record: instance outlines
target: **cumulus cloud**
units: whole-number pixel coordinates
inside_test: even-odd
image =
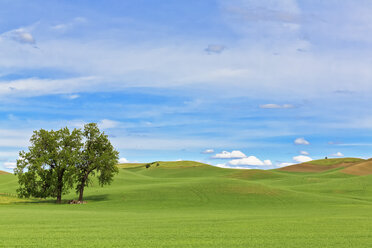
[[[314,159],[310,158],[312,157],[301,155],[293,157],[293,160],[298,163],[303,163],[308,162]]]
[[[252,169],[248,167],[236,166],[231,166],[228,164],[218,164],[214,165],[214,166],[222,168],[233,169]]]
[[[294,106],[290,104],[282,104],[284,105],[276,104],[263,104],[259,106],[260,108],[265,109],[286,109],[293,108]]]
[[[333,154],[330,156],[340,157],[344,157],[344,154],[340,152],[338,152]]]
[[[310,143],[306,140],[304,139],[306,138],[298,138],[293,142],[297,145],[309,145]]]
[[[250,156],[244,158],[236,159],[229,161],[228,164],[235,166],[271,166],[272,164],[273,163],[269,160],[266,160],[262,161],[256,157],[254,156]]]
[[[300,151],[300,154],[303,155],[308,156],[309,154],[309,152],[305,151]]]
[[[101,120],[98,124],[101,129],[108,129],[117,127],[119,124],[119,122],[107,119],[102,119],[104,120]]]
[[[228,162],[223,164],[219,164],[215,165],[215,166],[223,168],[242,169],[250,169],[254,168],[263,167],[269,168],[273,166],[271,160],[265,160],[263,161],[258,158],[254,156],[250,156],[248,157],[241,158],[237,159],[234,159]]]
[[[119,164],[125,163],[129,163],[129,161],[125,158],[120,158],[119,160]]]
[[[202,152],[204,154],[209,154],[214,153],[214,149],[207,149]]]
[[[225,159],[242,158],[248,157],[245,154],[240,151],[236,151],[238,150],[230,152],[226,151],[222,151],[222,152],[217,154],[213,156],[212,157],[212,158]]]
[[[205,50],[206,52],[210,54],[212,53],[216,53],[218,54],[223,52],[226,48],[225,46],[221,45],[213,44],[215,45],[208,45],[208,46]]]

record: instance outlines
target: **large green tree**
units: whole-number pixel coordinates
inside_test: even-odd
[[[61,203],[62,195],[68,192],[69,189],[73,187],[74,180],[76,176],[76,165],[79,164],[81,158],[82,136],[81,130],[75,129],[71,132],[67,127],[56,131],[49,131],[42,129],[34,132],[30,140],[29,152],[20,151],[17,167],[14,171],[18,177],[19,185],[17,192],[20,197],[36,197],[40,198],[57,197],[57,203]]]
[[[118,169],[117,166],[119,153],[114,148],[105,133],[100,131],[96,123],[89,123],[84,126],[83,136],[85,141],[82,149],[80,162],[77,167],[77,185],[76,190],[79,195],[79,201],[83,200],[84,189],[90,184],[93,177],[98,176],[98,181],[101,186],[111,183],[114,175],[118,173]]]

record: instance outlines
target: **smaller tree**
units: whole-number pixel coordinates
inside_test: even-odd
[[[85,141],[81,154],[80,162],[77,166],[77,185],[76,190],[79,195],[79,201],[83,201],[84,190],[91,182],[93,176],[97,175],[99,184],[103,186],[112,182],[114,175],[118,173],[118,169],[116,165],[118,163],[119,153],[114,148],[110,142],[107,135],[100,131],[96,123],[89,123],[84,126],[83,137],[84,135]]]

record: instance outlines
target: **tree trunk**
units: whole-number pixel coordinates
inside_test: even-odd
[[[62,170],[60,174],[58,175],[57,188],[57,203],[59,204],[63,201],[60,199],[62,199],[63,183],[63,175],[65,170]]]
[[[85,181],[80,188],[79,193],[79,201],[83,201],[83,196],[85,184]]]
[[[89,171],[87,172],[86,173],[81,182],[81,185],[79,191],[79,201],[83,201],[83,195],[86,182],[88,178],[90,172]]]
[[[59,204],[61,204],[62,200],[61,199],[61,195],[58,191],[57,200],[56,202]]]

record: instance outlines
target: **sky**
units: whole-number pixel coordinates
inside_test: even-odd
[[[142,162],[174,160],[195,160],[222,167],[269,169],[326,157],[356,157],[369,158],[372,151],[372,28],[372,2],[365,0],[266,0],[104,0],[43,0],[0,0],[0,170],[12,171],[20,150],[27,150],[32,132],[39,129],[80,128],[87,122],[97,122],[120,153],[121,162]]]

